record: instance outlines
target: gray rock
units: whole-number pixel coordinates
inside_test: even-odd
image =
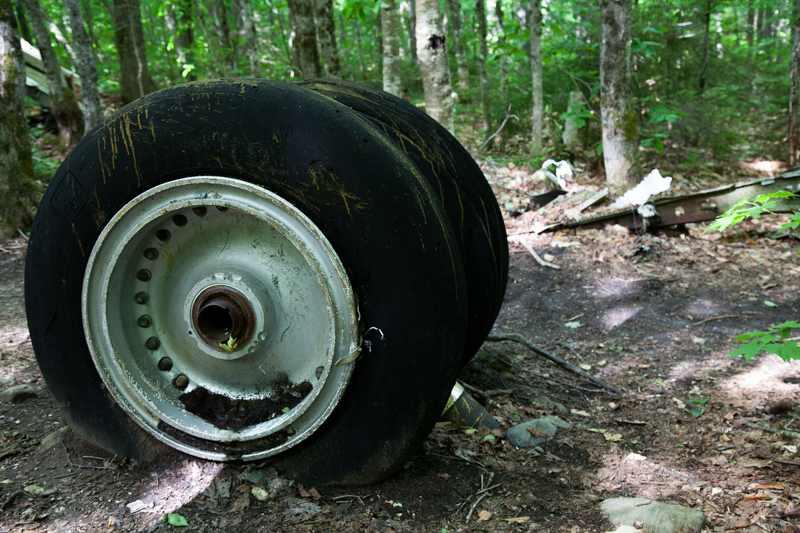
[[[17,403],[28,399],[37,397],[36,391],[30,385],[24,384],[11,387],[0,392],[0,401],[5,402]]]
[[[661,503],[641,498],[612,498],[602,502],[601,507],[612,524],[632,526],[637,522],[641,522],[643,529],[655,533],[674,533],[678,530],[685,531],[690,528],[695,531],[700,531],[707,525],[708,520],[702,512],[677,505]]]
[[[518,447],[527,447],[536,446],[544,442],[553,436],[556,432],[558,428],[571,428],[572,425],[554,416],[546,416],[517,425],[507,430],[506,437],[512,444]],[[545,433],[548,437],[534,437],[528,429],[531,428]]]
[[[42,440],[37,449],[38,453],[44,453],[58,446],[64,433],[68,430],[68,426],[64,426],[55,431],[48,435]]]

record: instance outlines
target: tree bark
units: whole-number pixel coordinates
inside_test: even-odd
[[[637,118],[632,98],[630,65],[631,33],[631,0],[601,0],[601,43],[600,66],[601,88],[601,116],[603,151],[607,183],[614,194],[618,195],[641,178],[641,171],[638,155],[638,133]]]
[[[457,66],[459,88],[466,92],[469,88],[469,72],[462,28],[460,2],[457,0],[446,0],[446,5],[449,17],[449,22],[453,33],[454,45],[454,50]]]
[[[315,0],[315,16],[318,42],[324,68],[325,76],[331,78],[341,78],[340,62],[336,39],[336,33],[335,22],[333,14],[333,0]]]
[[[86,30],[79,0],[64,0],[68,15],[76,57],[76,67],[81,80],[81,88],[84,120],[86,130],[90,130],[103,120],[104,108],[98,91],[98,78],[93,55],[92,42]]]
[[[153,84],[150,75],[147,61],[139,0],[114,0],[114,16],[113,16],[116,47],[119,59],[121,96],[124,104],[129,103],[151,92]]]
[[[61,149],[65,149],[80,140],[84,133],[84,120],[74,92],[63,81],[62,72],[54,51],[51,45],[50,36],[44,21],[43,8],[38,0],[25,0],[26,5],[36,43],[44,65],[49,88],[50,108],[56,121]]]
[[[244,45],[249,61],[251,76],[255,78],[261,78],[261,72],[260,57],[259,55],[257,34],[252,12],[251,4],[250,0],[239,0],[239,10],[238,14],[240,23],[244,33]]]
[[[509,64],[507,55],[502,55],[500,59],[500,68],[499,72],[502,109],[507,111],[509,104],[509,82],[508,78]],[[504,14],[502,8],[502,1],[497,1],[495,5],[495,12],[501,33],[498,37],[500,45],[504,46],[506,42]],[[502,146],[505,146],[506,135],[504,132]]]
[[[380,8],[381,12],[383,47],[383,90],[396,96],[401,97],[400,57],[399,16],[398,6],[395,0],[383,0]]]
[[[409,46],[414,65],[418,65],[416,34],[416,0],[408,0],[408,24]]]
[[[288,4],[291,15],[292,29],[294,36],[292,46],[297,57],[303,78],[316,78],[321,76],[320,62],[318,53],[314,21],[312,0],[288,0]]]
[[[417,54],[422,75],[425,103],[427,113],[445,127],[449,132],[454,133],[453,107],[452,87],[450,82],[449,68],[446,45],[446,38],[442,26],[439,0],[414,0],[416,5],[417,24],[416,28]]]
[[[211,0],[210,11],[213,31],[218,49],[222,52],[223,72],[224,77],[233,67],[233,57],[231,41],[231,32],[226,5],[224,0]]]
[[[488,72],[487,63],[488,59],[487,36],[487,29],[485,5],[485,0],[476,0],[476,10],[475,15],[478,23],[479,43],[479,49],[480,53],[479,62],[483,127],[486,136],[490,135],[491,121],[491,114]]]
[[[703,14],[704,31],[703,52],[703,57],[700,71],[698,75],[698,86],[700,93],[703,93],[706,85],[706,74],[710,53],[710,28],[711,20],[712,0],[706,0],[705,10]]]
[[[543,149],[543,85],[541,45],[542,21],[541,0],[531,0],[529,11],[530,39],[530,60],[532,76],[532,126],[531,157],[538,157],[542,155]]]
[[[34,178],[32,159],[28,128],[24,113],[25,85],[25,65],[14,10],[10,0],[0,0],[0,238],[8,238],[18,228],[28,227],[32,221],[32,215],[30,211],[32,182]]]
[[[790,166],[793,167],[800,165],[800,0],[795,0],[794,36],[791,59],[790,72],[790,105],[789,144],[789,158]]]

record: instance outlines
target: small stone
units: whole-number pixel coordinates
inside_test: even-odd
[[[41,442],[37,449],[38,453],[44,453],[58,446],[61,441],[61,438],[68,429],[68,426],[64,426],[46,436]]]
[[[25,384],[21,385],[13,386],[0,392],[0,401],[4,402],[17,403],[29,399],[38,397],[36,391],[30,385]]]
[[[536,446],[543,443],[554,435],[558,428],[571,428],[572,425],[554,416],[546,416],[517,425],[509,429],[506,434],[506,438],[514,445],[518,447],[529,447]],[[543,434],[547,436],[534,436],[529,429],[534,430],[533,432],[537,435]]]
[[[257,500],[261,501],[265,501],[270,496],[267,490],[261,487],[253,486],[251,489],[251,493]]]
[[[638,522],[642,524],[642,528],[653,533],[673,533],[678,530],[683,531],[691,530],[700,531],[707,525],[708,520],[702,512],[677,505],[665,504],[642,498],[613,498],[602,501],[601,508],[611,523],[632,526]]]

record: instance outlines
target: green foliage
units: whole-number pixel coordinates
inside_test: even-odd
[[[167,522],[169,525],[177,527],[188,527],[189,524],[185,517],[179,514],[175,513],[171,513],[164,516],[164,522]]]
[[[765,331],[755,330],[738,336],[735,340],[744,344],[730,352],[731,357],[743,356],[745,360],[749,360],[762,351],[777,355],[785,361],[800,359],[800,348],[796,340],[787,341],[793,329],[800,329],[800,322],[794,321],[788,321],[781,324],[771,326]],[[754,199],[743,199],[725,213],[717,218],[705,231],[717,230],[721,232],[727,228],[739,223],[747,218],[759,218],[763,213],[775,214],[771,211],[776,207],[779,199],[798,196],[785,190],[759,196]],[[783,224],[780,229],[784,231],[790,230],[797,231],[800,226],[800,212],[794,212],[791,216],[790,221]],[[764,305],[768,307],[779,307],[775,303],[764,299]]]

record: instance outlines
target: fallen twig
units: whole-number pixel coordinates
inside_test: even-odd
[[[72,462],[67,450],[63,443],[59,437],[59,442],[64,450],[69,464],[70,466],[78,468],[92,469],[101,470],[112,470],[115,468],[112,466],[104,466],[100,467],[91,465],[80,465]]]
[[[745,421],[741,421],[743,425],[770,433],[777,434],[784,436],[788,438],[796,439],[800,439],[800,432],[789,431],[785,430],[774,429],[766,426]]]
[[[560,269],[560,266],[554,264],[546,261],[540,257],[534,249],[526,242],[520,239],[518,241],[530,254],[540,265],[555,269]]]
[[[570,350],[570,352],[583,362],[584,359],[570,344],[562,342],[557,342],[554,344],[562,346]]]
[[[800,466],[800,462],[795,462],[784,460],[779,459],[775,459],[774,462],[782,464],[790,465],[795,466]]]
[[[517,365],[513,360],[507,358],[507,356],[500,359],[505,363],[520,371],[539,378],[561,385],[575,389],[580,391],[594,393],[603,392],[603,390],[597,389],[590,389],[581,387],[559,380],[552,376],[539,373]],[[493,350],[487,349],[486,351],[497,358],[497,353]],[[494,403],[492,399],[487,401]],[[538,368],[536,365],[530,365]]]
[[[730,318],[738,318],[741,316],[737,315],[722,315],[720,316],[708,318],[698,322],[694,323],[694,326],[697,326],[703,324],[707,322],[723,319]]]
[[[512,117],[518,119],[517,115],[510,114],[511,105],[509,105],[504,119],[498,129],[489,137],[484,142],[472,156],[473,158],[477,156],[486,146],[490,141],[502,131],[508,120],[508,119]]]
[[[607,384],[603,381],[593,376],[558,357],[543,350],[532,343],[532,342],[521,335],[514,333],[503,335],[489,335],[485,340],[491,342],[511,341],[521,344],[537,354],[580,376],[609,391],[621,395],[621,391]]]

